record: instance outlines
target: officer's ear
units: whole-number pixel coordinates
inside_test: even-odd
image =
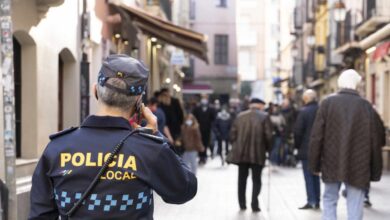
[[[97,85],[98,84],[94,83],[92,88],[92,92],[95,96],[96,100],[98,100],[97,89]]]

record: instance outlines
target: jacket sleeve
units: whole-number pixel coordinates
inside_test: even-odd
[[[324,143],[325,122],[326,108],[326,100],[324,100],[317,113],[316,114],[315,120],[313,125],[311,134],[310,139],[308,153],[309,166],[309,170],[313,173],[316,173],[321,172],[321,155]]]
[[[164,113],[161,109],[160,114],[161,112],[160,116],[160,120],[162,121],[160,121],[163,126],[164,124],[164,128],[167,124],[167,122],[165,112]]]
[[[150,179],[149,183],[154,190],[160,195],[165,202],[175,204],[181,204],[186,202],[192,199],[196,195],[197,191],[197,180],[195,176],[178,156],[165,144],[160,151],[156,157],[153,161],[150,174]]]
[[[266,147],[267,151],[271,151],[272,146],[273,130],[273,125],[269,116],[268,115],[264,121],[264,135],[266,142]]]
[[[378,113],[373,109],[372,110],[373,114],[372,112],[371,128],[371,156],[372,154],[371,161],[371,181],[379,181],[381,178],[383,165],[382,152],[382,148],[385,144],[385,129],[382,121]]]
[[[298,116],[294,127],[294,141],[295,149],[297,149],[301,148],[302,141],[305,131],[304,113],[301,111]]]
[[[200,134],[199,126],[196,130],[195,136],[196,134],[196,139],[197,141],[195,142],[200,143],[197,146],[197,151],[199,152],[203,152],[205,149],[204,145],[203,147],[201,132]]]
[[[234,143],[235,142],[237,138],[238,128],[238,119],[235,119],[233,122],[232,126],[230,130],[230,139],[231,143]]]
[[[49,161],[46,157],[44,153],[40,159],[34,172],[32,179],[32,185],[30,199],[30,213],[29,218],[30,220],[47,219],[54,219],[52,220],[58,219],[59,214],[58,209],[55,202],[54,191],[52,183],[50,177],[46,174],[50,171],[50,166],[48,162]]]
[[[212,130],[218,138],[219,137],[221,136],[221,135],[219,131],[221,130],[219,130],[220,126],[220,121],[217,117],[217,120],[216,118],[212,124]]]
[[[175,101],[176,111],[178,119],[178,122],[180,125],[183,124],[184,120],[184,115],[182,107],[180,101],[178,99],[174,99]]]

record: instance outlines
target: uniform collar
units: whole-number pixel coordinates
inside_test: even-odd
[[[312,101],[308,103],[304,106],[318,105],[316,104],[318,104],[317,101]]]
[[[350,94],[359,96],[359,94],[357,90],[349,89],[342,89],[338,92],[341,94]]]
[[[81,127],[100,128],[114,128],[132,130],[132,128],[129,121],[122,117],[103,116],[89,115],[84,121],[81,125]]]

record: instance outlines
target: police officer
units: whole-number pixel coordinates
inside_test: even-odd
[[[83,122],[79,128],[71,128],[50,136],[51,140],[42,155],[34,173],[32,182],[30,219],[65,219],[143,219],[148,220],[153,219],[153,191],[159,194],[165,202],[176,204],[184,203],[192,199],[197,191],[197,179],[168,146],[157,129],[156,118],[148,108],[141,106],[141,96],[145,90],[149,73],[143,64],[137,60],[125,55],[110,55],[104,62],[98,77],[98,83],[94,87],[95,95],[98,100],[98,111],[96,115],[91,115]],[[146,129],[136,129],[130,125],[129,120],[137,113],[147,121]],[[107,162],[107,169],[99,175],[98,173]],[[112,150],[120,145],[118,153]],[[79,200],[79,206],[75,206]]]

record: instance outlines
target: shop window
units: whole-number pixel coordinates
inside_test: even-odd
[[[384,87],[385,91],[384,102],[385,120],[386,125],[390,128],[390,107],[389,109],[390,101],[390,73],[389,71],[385,73],[385,85]]]
[[[376,76],[377,75],[373,74],[371,76],[371,102],[374,106],[376,103]]]

